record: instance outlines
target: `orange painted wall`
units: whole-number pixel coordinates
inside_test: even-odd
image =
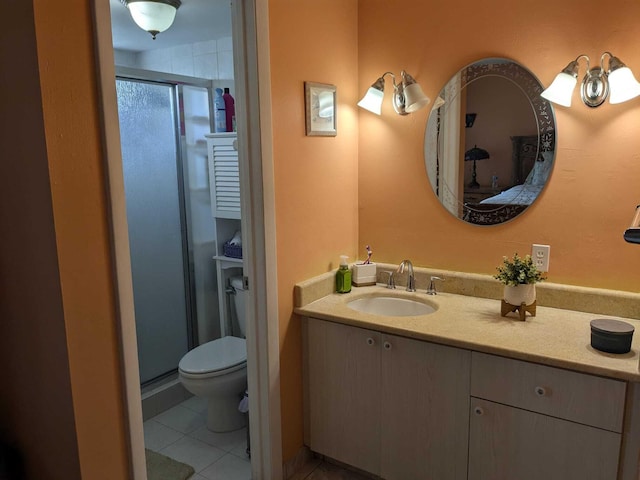
[[[302,398],[301,331],[300,318],[292,315],[294,283],[338,267],[340,253],[355,257],[357,251],[358,195],[357,113],[354,106],[358,100],[357,75],[357,0],[327,0],[320,2],[303,2],[292,0],[270,0],[270,39],[273,137],[278,263],[278,279],[281,356],[281,374],[283,458],[290,459],[302,445]],[[337,121],[338,135],[334,137],[305,137],[304,80],[337,85]]]
[[[33,118],[33,125],[4,123],[15,131],[14,139],[2,143],[8,152],[4,160],[12,162],[17,175],[2,177],[16,192],[6,206],[11,205],[27,225],[18,221],[2,222],[5,228],[19,227],[15,235],[26,235],[26,240],[12,239],[13,255],[25,263],[18,277],[23,283],[6,282],[20,294],[8,297],[12,303],[22,299],[24,309],[34,314],[20,320],[3,340],[13,346],[8,355],[18,373],[19,386],[25,386],[0,395],[8,405],[21,408],[13,422],[14,433],[19,436],[31,478],[80,478],[103,479],[127,478],[129,473],[120,370],[113,276],[109,247],[108,209],[103,164],[90,0],[70,0],[62,10],[57,3],[46,0],[26,2],[32,10],[31,15],[11,18],[3,32],[3,44],[25,55],[10,67],[15,90],[2,89],[8,96],[30,86],[32,90],[29,101],[20,103],[19,118]],[[35,73],[16,69],[24,63],[33,62]],[[41,165],[44,171],[36,177],[33,165]],[[36,214],[23,210],[23,200]],[[43,265],[33,260],[42,257],[47,261]],[[42,174],[51,185],[41,184]],[[48,276],[39,278],[44,267]],[[23,364],[21,352],[28,354]],[[43,206],[35,210],[40,198]]]
[[[404,118],[393,114],[388,97],[381,117],[363,111],[359,113],[359,243],[370,243],[378,260],[396,263],[407,257],[418,265],[453,270],[492,274],[503,255],[530,253],[531,243],[551,244],[550,282],[635,291],[640,291],[640,247],[623,242],[622,233],[628,227],[640,198],[637,186],[640,179],[640,98],[621,105],[606,105],[590,110],[581,103],[577,89],[572,109],[556,108],[558,134],[556,164],[549,184],[539,200],[520,217],[502,226],[472,227],[450,216],[438,203],[427,181],[423,157],[423,138],[430,107]],[[370,83],[387,69],[397,73],[405,69],[415,76],[431,99],[460,67],[484,57],[510,57],[527,67],[547,86],[564,66],[580,54],[589,54],[595,64],[604,50],[610,50],[640,75],[640,51],[635,47],[640,39],[640,3],[626,0],[615,0],[607,5],[607,14],[594,19],[592,11],[599,11],[599,4],[591,0],[580,3],[541,0],[535,4],[505,0],[441,2],[407,1],[402,6],[405,15],[393,15],[389,3],[381,0],[359,1],[359,90],[364,92]]]
[[[10,20],[0,32],[0,63],[8,69],[0,78],[0,104],[2,159],[0,163],[0,283],[0,364],[2,368],[0,397],[0,464],[5,467],[7,458],[1,446],[11,444],[23,459],[26,478],[53,480],[60,478],[72,480],[80,479],[80,473],[63,310],[44,131],[32,6],[31,2],[9,2],[2,11]]]

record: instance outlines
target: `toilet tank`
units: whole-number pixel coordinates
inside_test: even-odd
[[[230,285],[235,289],[234,300],[234,304],[239,328],[242,336],[245,337],[246,335],[245,311],[246,293],[244,290],[243,277],[241,276],[234,276],[230,278]]]

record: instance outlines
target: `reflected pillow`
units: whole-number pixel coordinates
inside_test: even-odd
[[[550,174],[553,163],[553,156],[554,152],[549,151],[541,153],[542,161],[536,161],[525,182],[526,185],[544,186]]]

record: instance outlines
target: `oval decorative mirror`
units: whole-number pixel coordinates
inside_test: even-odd
[[[431,185],[440,202],[451,214],[468,223],[476,225],[495,225],[511,220],[520,214],[538,198],[550,175],[555,160],[556,130],[554,112],[551,103],[539,96],[544,88],[531,72],[512,60],[500,58],[481,59],[465,67],[455,74],[440,92],[430,113],[425,135],[425,164]]]

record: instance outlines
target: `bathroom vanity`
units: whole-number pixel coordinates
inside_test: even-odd
[[[427,297],[418,284],[418,292],[390,291],[381,286],[356,288],[349,295],[321,294],[322,280],[298,286],[296,313],[303,316],[305,401],[305,443],[311,450],[385,479],[490,480],[534,479],[561,480],[637,480],[640,443],[640,398],[638,360],[640,341],[636,333],[630,354],[614,355],[596,351],[589,345],[589,321],[604,315],[538,306],[538,315],[521,322],[515,317],[500,317],[498,300],[441,292],[436,297]],[[356,297],[392,295],[430,303],[438,308],[430,315],[397,317],[353,311],[347,304]],[[638,329],[640,321],[624,318]]]

